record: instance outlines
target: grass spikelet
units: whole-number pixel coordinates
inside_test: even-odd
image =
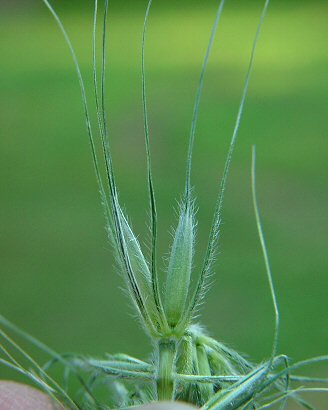
[[[178,225],[176,229],[170,254],[165,287],[164,307],[167,320],[172,329],[183,319],[187,297],[189,292],[190,286],[194,249],[195,234],[194,213],[192,204],[188,203],[186,207],[180,206],[180,213]]]
[[[202,376],[211,376],[211,370],[208,355],[204,346],[200,344],[196,346],[197,353],[198,369],[198,374]],[[205,383],[199,385],[200,394],[202,402],[207,402],[213,395],[214,391],[214,387],[212,383]]]
[[[230,388],[225,389],[215,394],[202,408],[202,410],[224,410],[237,409],[244,404],[248,402],[250,398],[252,398],[258,387],[261,382],[265,379],[267,372],[266,366],[261,366],[254,370],[250,375],[246,377],[240,382],[238,382]]]
[[[176,364],[176,369],[177,373],[182,374],[190,374],[188,375],[194,374],[193,355],[193,348],[194,348],[192,339],[192,335],[187,334],[180,340],[177,359]],[[178,382],[177,386],[176,395],[176,399],[179,400],[188,402],[190,399],[192,391],[195,389],[195,385],[190,385],[186,388],[185,384]]]
[[[117,251],[117,259],[120,266],[120,271],[123,272],[128,262],[139,286],[140,292],[145,305],[145,308],[152,323],[158,328],[162,322],[162,320],[156,307],[153,291],[153,278],[146,260],[141,249],[141,247],[137,238],[133,232],[128,222],[121,209],[119,218],[122,231],[122,239],[125,245],[125,253],[123,254]],[[115,249],[119,248],[117,243]],[[129,286],[129,279],[127,275],[128,284]]]

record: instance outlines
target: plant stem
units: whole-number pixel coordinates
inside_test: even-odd
[[[174,378],[175,368],[176,346],[176,341],[173,339],[163,339],[158,342],[158,361],[159,359],[158,367],[157,386],[158,400],[174,400],[175,382]]]

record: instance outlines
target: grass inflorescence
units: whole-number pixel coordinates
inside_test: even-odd
[[[43,366],[38,365],[3,329],[0,334],[2,341],[0,362],[24,375],[49,394],[56,404],[72,409],[95,409],[128,408],[158,400],[179,400],[195,404],[205,410],[263,409],[278,406],[283,409],[290,398],[308,410],[315,408],[301,396],[307,392],[327,393],[327,379],[301,376],[294,372],[305,366],[327,361],[328,356],[321,356],[294,363],[286,355],[278,354],[279,310],[256,197],[255,146],[252,158],[252,187],[254,211],[274,310],[275,322],[271,356],[259,364],[253,363],[231,348],[209,336],[202,326],[198,324],[199,309],[205,298],[209,286],[217,251],[224,195],[233,152],[241,120],[260,32],[270,1],[265,0],[254,40],[235,124],[224,168],[203,263],[199,272],[195,272],[193,260],[197,244],[195,202],[191,179],[193,149],[199,108],[205,72],[217,29],[222,17],[225,0],[219,3],[199,79],[191,125],[187,155],[185,184],[178,210],[178,222],[173,234],[164,281],[159,278],[157,262],[157,207],[152,171],[145,74],[145,53],[147,26],[152,0],[148,1],[145,15],[141,47],[142,93],[145,143],[150,214],[150,257],[146,256],[139,241],[132,228],[120,202],[111,154],[109,126],[106,115],[105,97],[106,47],[108,11],[108,0],[104,0],[104,10],[102,20],[101,75],[98,79],[97,53],[98,1],[94,3],[93,38],[93,74],[94,96],[98,131],[94,134],[83,78],[73,46],[60,19],[48,0],[43,0],[63,34],[72,56],[80,85],[86,125],[98,187],[106,221],[106,229],[128,294],[142,327],[152,341],[153,351],[148,362],[123,354],[112,354],[100,359],[73,354],[59,354],[16,327],[4,318],[0,317],[3,328],[26,339],[49,356],[49,361]],[[64,369],[61,383],[50,376],[52,368],[58,364]],[[79,387],[70,386],[73,378]],[[98,154],[98,144],[101,148],[101,155]],[[309,382],[314,387],[305,387]]]

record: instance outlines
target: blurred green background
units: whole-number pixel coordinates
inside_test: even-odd
[[[125,352],[144,358],[150,351],[150,345],[139,326],[121,288],[123,283],[115,269],[105,230],[84,124],[78,84],[69,53],[59,30],[40,0],[26,2],[3,2],[0,8],[0,102],[1,266],[0,307],[2,314],[59,352],[71,351],[100,356],[107,352]],[[212,335],[257,360],[268,357],[273,336],[273,311],[252,207],[250,178],[251,144],[257,145],[258,198],[281,311],[280,351],[296,359],[327,353],[328,337],[327,309],[328,223],[327,111],[328,79],[327,25],[328,5],[327,1],[272,1],[261,35],[246,105],[226,192],[220,248],[213,285],[200,318]],[[185,158],[194,98],[202,60],[217,7],[216,0],[196,1],[154,1],[148,28],[146,60],[150,129],[159,218],[159,252],[166,257],[171,239],[170,229],[176,222],[175,210],[183,188]],[[198,244],[194,274],[199,271],[210,225],[216,193],[235,119],[253,39],[263,2],[232,0],[227,2],[207,71],[196,136],[193,177],[198,208]],[[121,197],[141,241],[148,240],[148,212],[141,98],[140,49],[145,1],[123,2],[111,1],[108,56],[107,101],[113,156]],[[93,1],[66,3],[58,0],[54,3],[76,47],[92,106],[91,38]]]

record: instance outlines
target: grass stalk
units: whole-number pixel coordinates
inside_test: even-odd
[[[173,400],[175,393],[175,363],[177,351],[177,345],[175,339],[161,339],[158,343],[158,371],[156,383],[157,389],[158,400]]]

